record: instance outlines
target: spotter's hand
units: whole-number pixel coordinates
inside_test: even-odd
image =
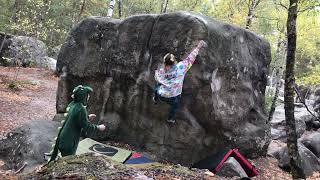
[[[106,125],[102,124],[97,126],[98,130],[103,131],[107,128],[104,126]]]
[[[89,121],[93,121],[96,117],[96,115],[94,114],[90,114],[89,117]]]

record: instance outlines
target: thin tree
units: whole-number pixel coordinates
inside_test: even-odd
[[[83,0],[80,8],[79,14],[77,18],[76,22],[79,22],[81,18],[81,17],[83,14],[85,9],[86,1],[87,0]]]
[[[2,51],[2,50],[7,37],[7,35],[4,31],[4,34],[3,39],[0,46],[0,56]]]
[[[275,93],[271,104],[268,118],[268,122],[271,122],[277,103],[276,104],[279,95],[279,91],[282,85],[281,76],[282,78],[283,72],[282,68],[283,66],[284,52],[281,51],[285,51],[284,48],[286,43],[281,37],[281,35],[284,30],[284,28],[282,28],[279,31],[280,34],[278,39],[276,52],[275,57],[275,63],[274,61],[275,67],[275,76],[272,72],[271,78],[271,82],[270,86],[272,87],[273,86],[273,82],[272,80],[274,75],[274,77],[276,82],[275,91]],[[283,49],[282,47],[283,45]]]
[[[248,3],[248,14],[246,20],[246,29],[249,29],[252,23],[252,20],[254,16],[255,11],[257,7],[261,1],[262,0],[249,0]]]
[[[115,0],[111,0],[109,6],[107,17],[110,17],[110,19],[113,15],[113,11],[115,4]]]
[[[19,14],[22,8],[22,5],[23,1],[21,0],[15,0],[14,4],[13,5],[13,15],[11,19],[12,24],[13,23],[17,23],[19,19]]]
[[[298,9],[298,0],[290,0],[290,5],[288,10],[287,29],[287,52],[286,61],[285,84],[285,98],[284,96],[285,104],[284,103],[285,111],[286,129],[287,137],[287,143],[288,151],[290,159],[290,166],[292,174],[293,179],[306,178],[303,170],[301,167],[301,159],[298,152],[297,137],[296,127],[294,115],[294,85],[295,81],[294,76],[295,54],[296,48],[296,41],[297,37],[296,30],[296,24]]]
[[[122,0],[118,0],[118,11],[119,19],[121,19],[122,15]]]
[[[162,2],[161,9],[160,13],[166,13],[167,12],[167,8],[169,0],[163,0]]]

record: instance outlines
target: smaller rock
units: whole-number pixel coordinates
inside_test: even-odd
[[[37,62],[37,67],[41,67],[46,68],[50,70],[54,71],[56,70],[56,66],[57,60],[49,57],[47,56],[44,57],[40,59],[42,60],[39,62]]]
[[[35,167],[39,165],[44,163],[43,158],[44,153],[51,151],[51,145],[53,142],[53,140],[57,133],[56,129],[59,123],[50,121],[38,120],[40,121],[32,121],[27,123],[22,126],[15,129],[7,135],[7,139],[1,140],[0,143],[0,159],[3,159],[8,167],[13,170],[16,167],[22,167],[25,163],[29,164],[23,170],[23,172],[29,172],[33,171]]]
[[[301,168],[303,169],[305,175],[308,176],[312,175],[314,171],[315,172],[316,172],[320,170],[320,159],[315,155],[307,148],[301,143],[298,143],[299,154],[302,160],[301,164]],[[286,147],[282,148],[278,151],[280,159],[279,160],[279,167],[287,171],[291,170],[290,169],[289,161],[290,161],[288,153],[288,148]]]
[[[248,177],[246,173],[237,160],[232,157],[229,157],[227,161],[225,162],[224,163],[219,170],[218,169],[217,175],[225,177]]]
[[[280,141],[274,140],[272,140],[269,145],[267,153],[267,155],[271,156],[277,159],[280,159],[280,154],[279,154],[281,149],[284,147],[286,147],[286,144]]]
[[[209,171],[206,171],[204,174],[208,176],[213,177],[214,175],[215,174]]]
[[[320,127],[320,122],[318,121],[313,121],[312,126],[314,129],[319,129]]]
[[[315,96],[320,96],[320,87],[319,87],[317,89],[316,87],[315,93],[314,91]]]
[[[320,134],[319,132],[315,132],[305,137],[301,138],[301,143],[305,145],[309,150],[319,158],[320,158]]]
[[[271,137],[274,141],[275,140],[279,139],[284,138],[286,137],[286,133],[284,128],[280,127],[278,129],[272,128],[271,129]]]
[[[301,108],[304,107],[303,103],[294,103],[294,106],[297,107]]]
[[[31,80],[30,83],[35,86],[36,85],[40,85],[40,81],[38,80]]]

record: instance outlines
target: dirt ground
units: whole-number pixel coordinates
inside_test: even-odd
[[[34,120],[51,121],[55,114],[55,104],[57,85],[58,78],[51,72],[47,70],[35,68],[9,68],[0,66],[0,138],[13,129],[20,126],[25,123]],[[291,179],[290,174],[281,170],[277,165],[277,160],[268,156],[267,158],[261,158],[252,160],[253,163],[258,170],[260,174],[258,177],[252,179],[267,180],[282,180]],[[180,179],[176,176],[167,176],[165,172],[164,173],[160,173],[157,179]],[[308,179],[320,179],[320,174],[316,173],[314,176]],[[6,177],[9,179],[15,179],[15,177],[7,173]],[[17,80],[13,84],[11,80],[15,79],[16,72],[18,72]],[[0,166],[2,166],[4,162],[0,160]],[[8,87],[11,83],[11,88]]]
[[[0,136],[25,123],[32,120],[52,120],[55,114],[55,104],[57,85],[58,78],[50,71],[44,69],[32,68],[9,68],[0,66]],[[14,84],[12,82],[15,78],[16,74],[18,74],[17,79]],[[11,83],[14,87],[8,88]]]

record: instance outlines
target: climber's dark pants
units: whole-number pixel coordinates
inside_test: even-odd
[[[175,97],[169,97],[171,98],[161,97],[163,96],[159,95],[158,91],[160,86],[160,84],[157,84],[154,89],[154,99],[156,102],[160,100],[161,101],[163,101],[170,105],[168,117],[168,120],[175,120],[176,116],[176,114],[178,107],[180,101],[181,95],[179,95]]]

